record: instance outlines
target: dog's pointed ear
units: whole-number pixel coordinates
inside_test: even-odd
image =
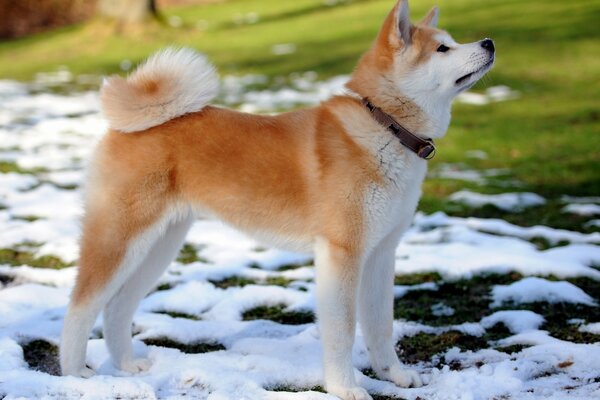
[[[439,8],[436,6],[434,6],[425,17],[418,24],[436,28],[438,23],[439,17]]]
[[[408,46],[411,42],[411,27],[409,11],[408,0],[399,0],[396,5],[393,11],[394,15],[394,24],[397,37],[399,38],[403,45]]]
[[[409,46],[411,42],[411,36],[412,26],[410,22],[408,4],[407,0],[398,0],[395,6],[390,12],[386,18],[378,35],[377,43],[379,48],[386,48],[394,50]]]

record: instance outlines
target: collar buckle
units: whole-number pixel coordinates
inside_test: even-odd
[[[433,143],[431,141],[430,143],[422,146],[421,147],[417,153],[418,156],[426,160],[430,160],[434,157],[436,153],[436,149]]]

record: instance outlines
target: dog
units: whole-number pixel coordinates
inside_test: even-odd
[[[371,48],[363,55],[347,84],[347,92],[312,108],[272,116],[248,114],[208,105],[218,92],[218,78],[213,67],[202,56],[189,49],[169,49],[151,57],[126,79],[117,76],[106,79],[101,90],[101,105],[110,127],[95,151],[88,174],[78,274],[61,337],[60,361],[63,374],[88,377],[95,373],[85,365],[87,340],[99,311],[104,313],[104,338],[115,367],[134,373],[150,368],[150,360],[133,358],[131,338],[132,317],[137,306],[177,254],[191,223],[196,217],[217,218],[265,242],[298,251],[315,251],[318,326],[323,349],[324,388],[342,399],[371,399],[368,393],[356,383],[351,356],[357,318],[360,323],[375,375],[403,387],[420,387],[423,381],[417,372],[403,367],[396,354],[392,335],[393,307],[394,253],[403,232],[409,227],[420,196],[429,158],[435,153],[434,139],[443,137],[449,125],[452,99],[475,83],[494,65],[495,47],[491,39],[460,45],[447,33],[436,28],[439,12],[435,7],[417,24],[410,23],[407,0],[399,0],[386,18]]]

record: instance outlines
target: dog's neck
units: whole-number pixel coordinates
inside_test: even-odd
[[[357,85],[351,80],[347,85],[347,94],[358,99],[367,98],[375,105],[391,116],[403,126],[416,135],[422,138],[440,138],[444,136],[449,126],[451,105],[450,101],[440,100],[435,102],[430,99],[425,98],[421,99],[417,96],[410,96],[399,93],[395,90],[391,89],[391,85],[382,85],[383,88],[390,88],[390,91],[382,90],[375,90],[361,85]]]

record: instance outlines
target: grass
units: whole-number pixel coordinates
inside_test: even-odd
[[[0,265],[5,264],[15,266],[27,265],[33,267],[59,269],[74,265],[72,263],[66,263],[59,258],[51,255],[46,255],[37,257],[32,253],[26,250],[22,250],[6,248],[0,248]]]
[[[194,320],[201,320],[198,316],[187,313],[172,311],[164,310],[160,310],[162,311],[154,311],[154,313],[167,315],[173,318],[180,318]]]
[[[404,319],[434,326],[443,326],[460,324],[471,321],[478,321],[483,317],[494,312],[489,308],[491,287],[496,284],[508,284],[523,278],[516,272],[502,275],[494,274],[477,275],[471,279],[464,279],[448,282],[440,282],[438,290],[418,290],[410,291],[401,298],[395,300],[394,317],[398,319]],[[455,314],[437,316],[433,314],[432,307],[440,303],[453,309]]]
[[[23,354],[24,359],[31,369],[47,373],[51,375],[60,376],[60,368],[58,360],[59,354],[59,350],[57,346],[44,340],[40,340],[38,339],[22,344]]]
[[[453,347],[457,347],[464,351],[471,350],[475,351],[484,348],[488,347],[487,340],[483,337],[479,337],[468,335],[458,331],[450,331],[439,334],[433,334],[421,333],[408,337],[403,338],[397,345],[396,350],[401,361],[407,364],[414,364],[420,362],[425,362],[430,363],[433,357]]]
[[[314,314],[310,311],[287,311],[285,305],[279,305],[275,306],[258,306],[243,313],[243,321],[264,319],[283,324],[296,325],[305,324],[315,322]]]
[[[440,274],[436,272],[425,272],[423,273],[418,273],[397,275],[394,280],[394,285],[413,285],[430,282],[437,282],[443,280]]]
[[[196,262],[207,263],[209,261],[202,257],[198,256],[197,252],[198,250],[192,245],[186,242],[182,247],[180,251],[176,261],[177,261],[183,264],[188,264]]]
[[[9,173],[30,174],[34,174],[42,172],[45,172],[45,168],[26,169],[19,166],[15,162],[9,161],[0,161],[0,173]]]
[[[244,287],[244,286],[257,283],[256,281],[248,278],[237,276],[231,276],[217,281],[211,280],[209,281],[217,287],[223,289],[231,287]]]
[[[224,278],[220,280],[209,280],[212,284],[219,288],[224,289],[231,287],[243,287],[247,285],[271,285],[278,286],[287,287],[292,281],[286,278],[279,276],[274,276],[266,278],[264,281],[259,281],[249,278],[238,276],[229,276],[231,277]]]
[[[143,342],[147,345],[157,346],[162,347],[174,348],[179,350],[184,353],[193,354],[212,352],[216,351],[225,350],[225,348],[222,344],[210,342],[210,343],[203,342],[183,343],[177,342],[171,339],[164,337],[160,337],[158,338],[152,338],[144,339]]]
[[[429,325],[442,327],[477,321],[499,310],[529,310],[543,316],[545,320],[540,329],[548,331],[552,337],[577,343],[591,343],[600,342],[600,335],[578,331],[578,325],[567,323],[571,319],[580,319],[588,323],[600,321],[600,309],[581,304],[539,302],[518,304],[506,303],[497,308],[490,308],[490,295],[493,285],[508,284],[521,279],[521,275],[515,272],[507,274],[489,274],[476,276],[471,279],[463,279],[452,282],[441,282],[437,291],[424,290],[408,292],[404,297],[395,300],[394,315],[396,319],[404,319]],[[481,338],[471,337],[456,331],[447,332],[440,335],[419,334],[413,337],[405,338],[399,343],[400,356],[408,362],[415,361],[430,361],[433,356],[451,347],[456,346],[464,350],[474,350],[488,347],[491,342],[510,336],[503,324],[498,324],[486,330],[486,334]],[[600,301],[600,281],[581,277],[566,279]],[[438,303],[454,308],[453,315],[434,315],[431,308]],[[430,281],[428,274],[409,276],[411,282],[418,283]],[[520,351],[521,347],[510,346],[506,348],[496,347],[500,351],[509,352]],[[556,277],[545,277],[556,281]]]

